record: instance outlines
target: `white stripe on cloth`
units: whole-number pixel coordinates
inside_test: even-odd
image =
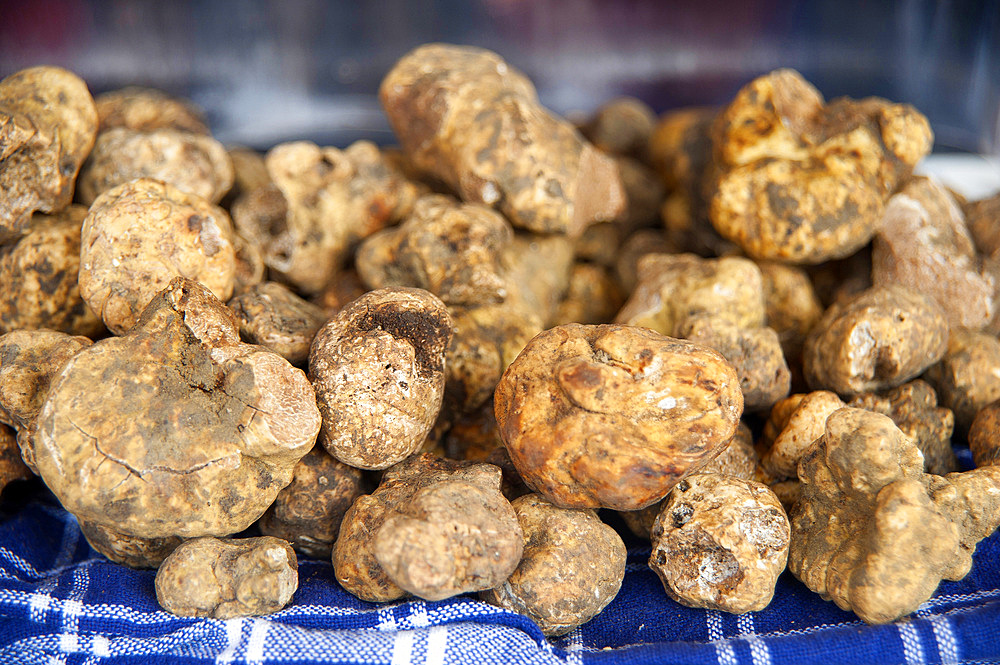
[[[961,662],[957,639],[952,629],[950,620],[946,616],[934,615],[929,617],[938,648],[938,652],[942,665],[956,665]]]
[[[715,610],[706,610],[706,618],[709,640],[713,645],[716,651],[718,661],[720,665],[738,665],[738,660],[733,646],[727,642],[723,632],[722,621],[722,616],[720,612]]]
[[[905,661],[908,665],[922,665],[926,662],[919,634],[915,626],[906,621],[904,621],[896,624],[902,642]]]
[[[248,665],[264,662],[263,650],[266,644],[266,640],[271,624],[269,621],[262,619],[253,619],[251,627],[250,635],[247,641],[245,660]]]
[[[49,594],[57,587],[59,580],[59,576],[51,571],[61,572],[68,568],[79,539],[80,533],[74,520],[67,520],[64,524],[59,551],[54,559],[52,568],[45,571],[39,571],[29,563],[11,553],[4,548],[0,548],[0,556],[11,561],[24,572],[37,579],[48,577],[38,588],[32,596],[29,607],[29,617],[31,621],[42,623],[46,618],[46,611],[52,603],[53,598]]]
[[[238,648],[242,640],[244,621],[243,617],[236,619],[228,619],[223,622],[225,626],[227,641],[227,646],[216,658],[215,663],[222,664],[232,662],[235,657]]]
[[[737,620],[738,627],[740,631],[740,637],[748,642],[751,654],[753,665],[771,665],[771,658],[770,651],[767,644],[756,635],[752,613],[738,615]]]
[[[410,665],[415,637],[415,632],[411,630],[405,630],[396,632],[394,640],[391,659],[391,665]]]
[[[428,633],[426,651],[425,665],[443,665],[448,645],[448,627],[445,625],[438,625],[431,628]]]

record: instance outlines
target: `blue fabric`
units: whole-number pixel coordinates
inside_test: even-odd
[[[773,603],[763,612],[736,615],[685,608],[667,599],[656,576],[645,566],[649,545],[632,547],[622,591],[598,618],[563,638],[548,641],[531,621],[464,596],[440,602],[409,601],[380,606],[362,602],[338,588],[329,562],[299,559],[300,586],[291,606],[269,617],[227,621],[182,619],[160,611],[154,595],[153,571],[136,571],[112,564],[89,548],[73,517],[42,498],[0,520],[0,663],[130,664],[175,663],[450,663],[547,664],[718,663],[722,664],[963,663],[1000,661],[1000,533],[980,543],[972,572],[963,581],[942,583],[935,596],[909,620],[886,626],[870,627],[813,594],[787,573],[779,581]]]

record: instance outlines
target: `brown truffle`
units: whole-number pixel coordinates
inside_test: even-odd
[[[386,471],[380,486],[373,494],[359,497],[345,515],[333,553],[333,563],[337,580],[344,589],[364,600],[385,601],[397,599],[409,592],[429,600],[438,600],[464,592],[483,590],[497,586],[513,572],[522,554],[522,534],[514,511],[500,493],[501,473],[496,466],[445,460],[426,453],[412,457]]]
[[[91,547],[110,560],[134,568],[144,568],[155,569],[184,541],[179,537],[173,536],[154,538],[143,538],[124,534],[106,526],[80,521],[80,528]]]
[[[280,492],[272,505],[258,523],[262,534],[288,540],[294,549],[313,558],[329,558],[344,515],[356,498],[364,492],[364,483],[361,471],[337,461],[324,451],[321,446],[317,446],[298,462],[294,469],[292,482]]]
[[[342,266],[354,244],[363,238],[408,215],[420,191],[387,161],[374,144],[361,140],[342,150],[301,141],[279,145],[271,149],[266,158],[267,170],[275,186],[249,193],[251,200],[242,205],[234,205],[234,219],[241,233],[260,248],[271,272],[306,294],[319,293]]]
[[[84,302],[79,293],[78,282],[81,242],[81,226],[88,210],[81,206],[72,205],[51,216],[35,213],[24,236],[0,248],[0,316],[0,334],[19,329],[50,329],[78,335],[95,336],[103,330],[103,324]]]
[[[520,564],[503,584],[480,594],[481,600],[529,617],[549,636],[562,635],[592,619],[617,595],[624,577],[626,558],[625,544],[614,530],[601,522],[593,511],[559,508],[540,495],[530,494],[512,501],[524,537],[524,550]]]
[[[445,355],[445,371],[446,377],[445,398],[449,407],[460,412],[469,412],[479,407],[492,397],[502,374],[533,337],[544,329],[541,321],[530,312],[524,312],[512,305],[505,303],[478,307],[448,307],[454,326],[454,334]]]
[[[104,339],[74,355],[52,383],[38,417],[34,445],[37,470],[64,507],[83,521],[141,538],[178,536],[225,535],[243,530],[260,517],[291,478],[294,464],[313,446],[321,423],[313,391],[304,374],[273,352],[239,342],[236,318],[203,285],[178,278],[152,300],[127,336]]]
[[[241,336],[250,343],[262,345],[280,355],[290,362],[299,363],[308,359],[311,342],[320,328],[328,319],[320,308],[300,298],[283,285],[273,282],[264,282],[254,286],[229,301],[228,305],[239,321]]]
[[[790,571],[811,589],[869,623],[889,623],[912,612],[932,595],[941,579],[959,580],[969,572],[976,544],[1000,525],[1000,467],[991,467],[941,476],[923,473],[923,457],[910,438],[901,432],[887,416],[860,409],[847,408],[836,411],[827,419],[825,435],[799,464],[802,492],[791,515],[792,537],[788,563]]]
[[[179,616],[223,619],[271,614],[284,608],[291,600],[298,586],[298,568],[294,551],[285,541],[270,537],[225,540],[209,537],[202,537],[183,544],[164,560],[155,577],[156,600],[166,611]]]
[[[914,178],[888,200],[872,250],[872,280],[875,285],[900,285],[929,296],[943,309],[949,325],[978,329],[986,325],[995,315],[993,278],[979,271],[975,248],[960,208],[945,188],[935,181],[927,178]]]
[[[762,610],[770,603],[778,577],[786,566],[789,542],[789,521],[776,495],[763,484],[716,473],[698,473],[687,477],[674,487],[665,501],[651,531],[652,550],[648,564],[659,576],[668,595],[683,605],[739,613]]]
[[[52,383],[72,357],[92,344],[89,339],[47,330],[19,330],[0,336],[0,422],[14,427],[18,432],[18,441],[24,461],[34,472],[35,466],[32,438],[36,428],[37,420]]]
[[[800,268],[771,262],[759,262],[758,266],[761,272],[767,325],[777,333],[786,358],[793,364],[800,360],[805,338],[811,328],[822,315],[823,309],[807,273]]]
[[[28,224],[33,212],[55,213],[69,205],[73,196],[75,179],[82,163],[93,146],[97,130],[97,112],[86,83],[72,73],[58,67],[42,66],[21,70],[0,81],[0,244],[20,235]]]
[[[862,408],[889,416],[900,430],[912,439],[924,456],[924,468],[927,473],[942,475],[958,470],[958,464],[950,442],[954,427],[954,415],[949,409],[938,407],[937,396],[932,387],[923,380],[916,380],[891,390],[884,394],[867,393],[857,396],[848,405],[852,407]]]
[[[630,293],[634,290],[638,280],[638,268],[641,258],[648,254],[670,254],[680,252],[679,247],[669,239],[665,233],[659,230],[649,229],[641,229],[628,236],[621,244],[614,263],[616,275],[625,292]]]
[[[645,102],[632,97],[621,97],[602,104],[580,128],[581,133],[596,147],[611,154],[631,157],[644,161],[648,158],[648,149],[651,135],[655,127],[656,119],[654,112]]]
[[[349,305],[321,328],[314,339],[309,359],[309,368],[323,422],[321,442],[331,455],[344,463],[364,469],[384,469],[402,460],[417,450],[432,427],[440,409],[444,390],[444,355],[452,336],[452,321],[443,303],[427,291],[410,288],[392,288],[369,292]]]
[[[975,465],[979,467],[994,465],[1000,465],[1000,400],[989,403],[980,410],[973,421],[969,430],[968,441]]]
[[[913,108],[874,98],[861,100],[839,99],[825,105],[819,92],[794,71],[783,68],[749,82],[717,117],[713,130],[715,169],[709,216],[716,229],[754,258],[779,260],[794,263],[814,263],[847,256],[868,242],[875,232],[887,198],[931,149],[932,136],[927,119]]]
[[[895,387],[917,376],[943,356],[948,343],[948,326],[941,308],[928,296],[895,286],[870,288],[845,303],[831,305],[806,339],[803,359],[805,376],[811,388],[833,390],[844,397]]]
[[[495,409],[501,436],[514,464],[526,483],[558,506],[576,508],[608,507],[618,510],[637,510],[661,499],[680,478],[706,464],[734,434],[744,405],[735,371],[715,350],[662,336],[650,330],[617,325],[587,326],[568,324],[543,332],[534,338],[505,372],[496,390]]]
[[[561,302],[553,318],[553,324],[558,325],[569,323],[594,324],[607,323],[611,321],[624,303],[624,296],[612,271],[608,268],[590,263],[578,262],[573,266],[565,299]]]
[[[100,195],[91,207],[82,228],[79,286],[81,295],[94,312],[99,313],[107,328],[118,335],[130,329],[152,298],[176,277],[197,280],[221,300],[227,300],[233,292],[236,266],[231,221],[224,211],[204,200],[181,191],[168,184],[148,179],[140,179],[123,184]]]
[[[1000,397],[1000,340],[987,333],[956,329],[951,331],[947,344],[947,350],[939,362],[928,370],[926,378],[935,386],[941,405],[954,411],[955,423],[960,432],[966,432],[978,412],[987,405]]]
[[[967,203],[963,208],[967,223],[968,230],[979,253],[989,257],[996,258],[1000,257],[1000,192],[991,197]]]
[[[209,134],[203,112],[188,100],[174,97],[158,89],[130,86],[101,94],[95,99],[100,131],[105,131],[119,127],[139,131],[151,131],[161,129],[175,129],[200,134]]]
[[[463,200],[497,207],[515,226],[542,233],[565,233],[577,237],[589,223],[614,219],[626,205],[622,184],[614,161],[583,140],[571,125],[540,107],[534,87],[525,77],[492,52],[478,48],[429,43],[403,56],[381,83],[380,98],[403,149],[415,166],[446,182]]]
[[[23,462],[15,431],[0,422],[0,492],[13,481],[30,479],[33,475],[31,471]]]
[[[219,202],[232,186],[234,176],[232,163],[223,145],[208,136],[172,129],[161,129],[150,131],[140,131],[123,128],[116,128],[101,132],[87,161],[82,168],[78,182],[79,199],[88,206],[103,192],[137,178],[149,178],[168,183],[182,191],[215,203]]]
[[[418,200],[411,214],[400,226],[384,230],[367,238],[358,249],[355,262],[358,272],[368,287],[374,289],[395,286],[411,286],[425,289],[436,295],[447,305],[471,306],[503,302],[507,293],[506,283],[501,271],[501,255],[514,236],[511,227],[502,216],[488,207],[472,204],[461,204],[443,195],[429,195]]]
[[[518,310],[540,320],[543,326],[550,327],[558,309],[568,290],[573,262],[573,242],[564,236],[518,233],[507,247],[502,258],[502,263],[507,283],[505,303]]]

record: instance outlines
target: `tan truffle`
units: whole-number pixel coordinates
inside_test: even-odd
[[[82,227],[79,287],[81,295],[94,312],[99,313],[107,328],[118,335],[132,327],[149,301],[176,277],[197,280],[205,286],[219,299],[226,300],[233,294],[236,268],[232,226],[228,215],[221,209],[200,198],[184,193],[168,184],[148,179],[138,179],[102,193],[91,207]]]
[[[636,510],[661,499],[680,478],[706,464],[734,434],[742,411],[743,401],[735,371],[715,350],[662,336],[650,330],[617,325],[587,326],[571,324],[545,331],[534,338],[505,372],[495,394],[495,409],[501,436],[516,468],[528,485],[557,505],[572,508],[606,507],[618,510]]]
[[[926,118],[911,107],[873,98],[854,100],[843,98],[825,104],[820,93],[793,70],[783,69],[755,79],[743,88],[717,118],[713,130],[715,168],[709,214],[715,228],[753,258],[798,263],[815,263],[848,255],[867,243],[875,232],[887,198],[931,147],[932,135]]]
[[[617,280],[609,268],[591,263],[577,262],[573,266],[565,299],[561,302],[554,316],[553,323],[559,325],[568,323],[597,324],[608,323],[613,319],[624,303],[624,298]]]
[[[445,372],[446,376],[445,399],[449,407],[460,412],[469,412],[479,407],[492,397],[502,374],[533,337],[544,329],[541,321],[531,313],[524,312],[512,305],[506,303],[477,307],[448,307],[454,326],[454,334],[445,355]]]
[[[78,286],[81,242],[81,226],[88,209],[81,206],[72,205],[51,216],[35,213],[23,236],[0,248],[0,317],[0,334],[19,329],[50,329],[78,335],[95,336],[105,329],[102,322],[81,299]]]
[[[224,619],[271,614],[284,608],[291,600],[298,586],[298,568],[294,551],[285,541],[270,537],[230,540],[205,537],[186,542],[175,550],[162,564],[156,574],[155,585],[157,600],[166,611],[179,616]]]
[[[91,547],[113,562],[139,569],[145,568],[156,569],[183,541],[180,537],[172,536],[156,538],[142,538],[121,533],[111,528],[87,522],[81,520],[80,528]]]
[[[463,200],[497,207],[515,226],[542,233],[565,233],[577,237],[589,223],[614,219],[626,205],[622,184],[614,161],[583,140],[571,125],[540,107],[534,87],[525,77],[492,52],[478,48],[429,43],[403,56],[381,83],[380,98],[405,153],[418,169],[445,181]]]
[[[1000,525],[1000,467],[990,467],[942,476],[923,473],[923,457],[910,438],[903,434],[886,415],[846,407],[829,416],[822,441],[800,462],[801,494],[791,516],[792,536],[788,567],[806,586],[869,623],[888,623],[913,612],[933,594],[941,579],[959,580],[969,572],[976,544]]]
[[[281,538],[290,542],[294,549],[313,558],[329,558],[344,515],[356,498],[364,492],[363,472],[335,460],[318,445],[297,463],[294,469],[292,482],[280,492],[272,505],[258,523],[262,534]]]
[[[15,431],[0,422],[0,493],[9,484],[17,480],[29,480],[33,475],[32,471],[23,462]]]
[[[92,151],[81,171],[78,182],[79,199],[88,206],[103,192],[137,178],[150,178],[168,183],[182,191],[215,203],[219,202],[232,186],[234,177],[232,162],[223,145],[208,136],[172,129],[161,129],[150,131],[139,131],[121,127],[100,132]]]
[[[631,234],[622,242],[614,263],[615,272],[621,285],[626,293],[632,293],[638,281],[639,264],[642,257],[648,254],[671,254],[678,253],[681,249],[663,231],[651,229],[641,229]]]
[[[899,285],[930,296],[942,309],[950,325],[977,329],[986,325],[995,315],[993,278],[980,272],[976,259],[976,251],[960,208],[945,188],[931,178],[914,178],[888,200],[872,250],[872,280],[875,285]]]
[[[1000,257],[1000,192],[993,196],[985,199],[969,202],[963,206],[969,232],[979,253],[989,257],[996,258]]]
[[[672,489],[651,530],[652,550],[648,564],[660,578],[668,595],[683,605],[739,613],[762,610],[770,603],[778,577],[785,568],[789,544],[789,526],[788,519],[777,497],[766,486],[756,482],[713,473],[699,473],[686,477]]]
[[[323,423],[321,442],[331,455],[344,463],[364,469],[384,469],[402,460],[417,450],[432,427],[440,409],[445,385],[444,355],[452,336],[452,321],[443,303],[427,291],[410,288],[393,288],[369,292],[349,305],[321,328],[314,339],[309,359],[309,374],[314,386]]]
[[[956,329],[951,331],[947,344],[947,350],[939,362],[928,370],[926,377],[936,388],[941,405],[953,411],[956,425],[960,432],[966,432],[978,412],[987,405],[1000,397],[1000,340],[987,333]]]
[[[43,66],[21,70],[0,81],[0,244],[24,232],[33,212],[55,213],[69,205],[73,196],[75,179],[82,163],[93,146],[97,130],[97,112],[86,83],[74,74],[58,67]]]
[[[360,496],[345,515],[333,553],[333,563],[337,580],[344,589],[366,601],[385,601],[397,599],[409,592],[426,599],[437,600],[468,591],[479,591],[497,586],[512,573],[520,559],[523,547],[522,534],[514,511],[500,493],[501,473],[494,465],[444,460],[428,453],[412,457],[386,471],[380,486],[373,494]]]
[[[313,391],[305,376],[277,354],[240,342],[235,317],[202,284],[178,278],[150,302],[136,326],[126,336],[104,339],[76,354],[52,383],[40,412],[34,441],[35,463],[41,476],[66,509],[83,521],[141,538],[230,534],[243,530],[260,517],[291,478],[294,465],[314,444],[321,423]]]
[[[805,455],[824,433],[826,420],[832,413],[846,405],[835,393],[828,391],[815,391],[810,393],[790,396],[774,405],[765,430],[765,446],[769,445],[761,455],[761,464],[773,480],[796,479],[799,460]]]
[[[343,264],[353,246],[360,240],[409,214],[420,190],[391,165],[372,142],[359,141],[342,150],[300,141],[278,145],[271,149],[266,158],[267,171],[275,185],[261,193],[249,192],[257,201],[242,207],[234,207],[235,222],[242,233],[262,250],[265,261],[272,273],[307,295],[321,291]]]
[[[355,262],[358,272],[368,287],[374,289],[395,286],[411,286],[425,289],[436,295],[447,305],[480,305],[502,302],[507,296],[506,282],[501,272],[501,256],[513,237],[512,228],[501,215],[487,207],[473,204],[461,204],[446,196],[430,195],[418,199],[411,214],[400,226],[384,230],[367,238],[358,249]]]
[[[807,337],[804,352],[804,371],[807,382],[813,389],[830,389],[845,397],[895,387],[919,375],[944,355],[948,342],[948,326],[942,311],[930,297],[901,287],[887,286],[868,289],[845,303],[831,306]]]
[[[300,298],[286,287],[276,282],[264,282],[254,286],[229,301],[228,305],[239,321],[241,336],[248,342],[264,346],[293,363],[300,363],[308,359],[311,342],[320,328],[328,319],[320,308]]]
[[[822,315],[823,309],[807,273],[800,268],[771,262],[759,262],[758,266],[761,272],[767,325],[777,333],[785,356],[792,365],[800,360],[805,338],[811,328]]]
[[[852,407],[863,408],[889,416],[900,429],[913,440],[924,456],[924,468],[927,473],[942,475],[958,470],[958,463],[951,445],[951,439],[954,427],[954,415],[949,409],[938,407],[936,393],[928,383],[918,379],[891,390],[883,395],[868,393],[857,396],[848,405]]]
[[[53,381],[67,364],[77,353],[91,345],[91,340],[49,330],[19,330],[0,336],[0,422],[14,427],[18,433],[18,440],[25,463],[35,472],[34,450],[32,440],[36,427],[38,417]]]
[[[969,429],[968,441],[975,465],[979,467],[994,465],[1000,465],[1000,401],[995,401],[985,406],[978,412]]]
[[[602,523],[592,510],[573,510],[556,507],[539,494],[529,494],[512,501],[524,538],[524,552],[517,568],[503,584],[480,594],[481,600],[529,617],[549,636],[562,635],[594,618],[618,594],[625,573],[626,549],[620,537],[612,528]]]
[[[151,131],[161,129],[175,129],[200,134],[209,134],[203,112],[188,100],[174,97],[158,89],[130,86],[101,94],[95,99],[100,131],[105,131],[119,127],[139,131]]]
[[[507,283],[505,303],[514,308],[541,321],[543,327],[550,327],[558,309],[568,290],[573,263],[573,242],[562,235],[542,235],[530,233],[517,233],[502,256],[502,264]]]
[[[602,104],[580,128],[581,133],[596,147],[606,152],[616,155],[629,156],[644,162],[648,157],[648,149],[651,135],[655,127],[656,119],[654,112],[644,101],[631,97],[621,97]]]

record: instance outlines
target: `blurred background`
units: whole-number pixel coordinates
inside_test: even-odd
[[[936,151],[966,151],[1000,156],[1000,1],[907,0],[896,2],[841,0],[782,2],[771,0],[660,2],[652,0],[389,0],[370,2],[303,0],[196,1],[130,0],[0,0],[0,78],[26,66],[56,63],[85,77],[95,94],[129,84],[152,85],[193,99],[207,110],[214,133],[221,141],[264,148],[286,139],[303,138],[339,146],[361,137],[387,143],[393,140],[376,98],[379,81],[398,57],[428,40],[480,45],[496,51],[535,80],[543,103],[558,112],[589,111],[616,95],[635,95],[660,112],[677,106],[722,104],[750,79],[777,67],[796,67],[828,97],[877,95],[913,104],[929,116],[937,138]]]

